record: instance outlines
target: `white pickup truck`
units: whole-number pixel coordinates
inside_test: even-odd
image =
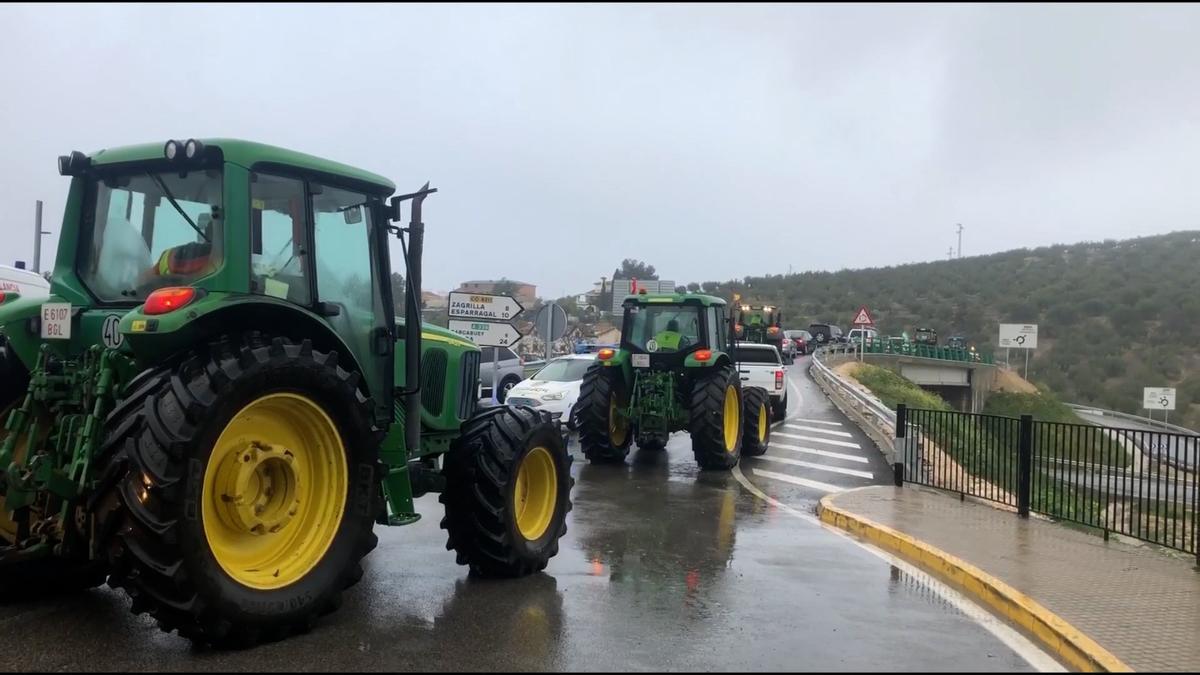
[[[772,417],[774,421],[782,420],[786,415],[788,394],[787,389],[787,367],[783,364],[779,353],[775,346],[771,345],[751,343],[738,343],[735,348],[735,356],[743,387],[752,386],[765,389],[770,396]]]

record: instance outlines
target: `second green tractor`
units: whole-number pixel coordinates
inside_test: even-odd
[[[756,446],[766,435],[770,416],[764,392],[743,387],[735,360],[733,329],[724,299],[702,294],[637,294],[624,300],[621,344],[618,349],[601,349],[595,365],[587,371],[581,386],[578,421],[582,450],[591,463],[623,462],[634,442],[643,450],[662,450],[672,432],[688,430],[696,463],[703,469],[728,470],[737,465],[745,444]]]

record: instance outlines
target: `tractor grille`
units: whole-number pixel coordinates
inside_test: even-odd
[[[481,353],[477,352],[467,352],[462,355],[460,371],[460,380],[458,392],[458,418],[466,421],[473,413],[478,399],[478,385]]]
[[[426,412],[435,417],[442,415],[444,405],[447,362],[447,354],[445,350],[438,348],[431,348],[426,350],[422,356],[421,371],[421,396],[422,404]]]

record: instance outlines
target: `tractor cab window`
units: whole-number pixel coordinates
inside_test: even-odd
[[[103,175],[89,186],[89,213],[85,220],[85,235],[77,262],[77,270],[83,282],[102,301],[142,301],[152,291],[166,286],[186,285],[215,271],[220,266],[222,246],[222,175],[218,169],[202,169],[186,172],[133,172]]]
[[[309,260],[306,230],[306,197],[302,180],[257,173],[252,175],[250,188],[251,206],[251,264],[252,286],[254,292],[285,299],[304,305],[310,304]]]
[[[311,187],[317,269],[318,296],[322,301],[342,304],[347,311],[369,315],[373,313],[373,291],[371,245],[372,210],[366,196],[360,193],[314,184]]]
[[[701,333],[700,309],[696,306],[666,306],[645,305],[632,307],[627,310],[626,328],[623,332],[625,342],[637,350],[652,353],[666,353],[687,351],[706,342]]]

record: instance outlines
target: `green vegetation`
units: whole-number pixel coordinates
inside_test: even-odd
[[[1063,400],[1137,413],[1143,386],[1178,386],[1180,409],[1170,418],[1192,428],[1200,428],[1200,275],[1195,268],[1200,257],[1200,232],[1192,231],[1143,238],[1015,250],[984,256],[881,268],[775,275],[701,284],[705,291],[728,297],[734,292],[772,298],[782,308],[790,329],[823,320],[846,327],[859,305],[868,304],[884,336],[923,326],[935,328],[940,335],[961,335],[983,352],[995,351],[999,322],[1039,323],[1040,348],[1031,355],[1030,378]]]
[[[1081,419],[1068,407],[1050,392],[1041,390],[1037,393],[998,392],[990,394],[983,410],[984,414],[1013,417],[1019,417],[1026,414],[1032,415],[1035,420],[1076,424],[1086,423]]]
[[[950,410],[950,406],[938,395],[927,391],[891,370],[877,366],[863,363],[858,365],[853,376],[886,405],[893,409],[901,403],[913,408],[937,410]]]

